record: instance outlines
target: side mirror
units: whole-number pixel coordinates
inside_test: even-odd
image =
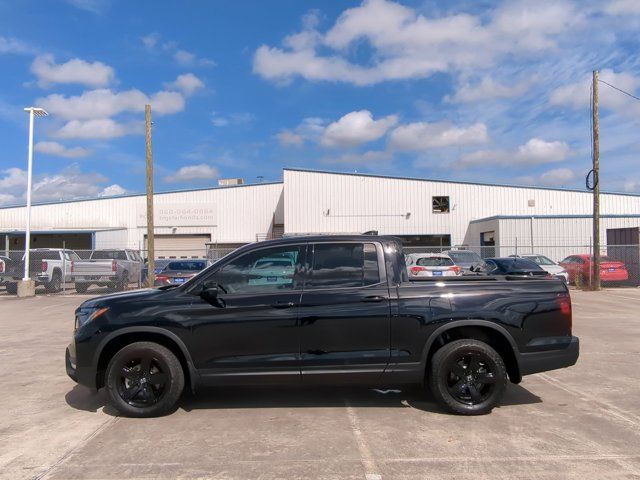
[[[210,298],[208,299],[217,299],[219,292],[218,284],[212,281],[203,283],[202,289],[199,296]]]

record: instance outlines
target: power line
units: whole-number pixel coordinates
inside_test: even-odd
[[[640,97],[637,96],[632,94],[613,85],[605,81],[600,79],[599,82],[603,83],[616,90],[635,99],[640,101]]]

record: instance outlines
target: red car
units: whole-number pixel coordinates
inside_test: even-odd
[[[560,264],[568,273],[570,283],[576,284],[576,278],[583,285],[589,283],[590,278],[592,278],[594,269],[593,262],[593,257],[587,254],[579,254],[570,256],[561,261]],[[628,280],[629,277],[628,272],[624,263],[610,258],[606,256],[600,256],[600,277],[602,282],[622,282]]]

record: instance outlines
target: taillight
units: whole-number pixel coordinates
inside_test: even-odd
[[[460,273],[461,269],[459,266],[453,266],[449,267],[450,272],[451,271],[454,271],[457,276]]]
[[[0,262],[0,273],[3,273],[4,271],[4,262]]]
[[[572,308],[571,299],[569,294],[560,294],[557,299],[557,303],[559,307],[561,314],[568,318],[569,329],[571,332],[572,324]]]
[[[418,275],[420,272],[425,271],[426,271],[426,268],[418,266],[415,266],[410,268],[410,271],[412,275]]]
[[[48,262],[44,260],[42,262],[42,268],[41,266],[42,272],[47,272],[48,268]]]
[[[74,271],[74,262],[72,259],[70,269],[71,273],[75,272]]]
[[[164,275],[158,275],[157,277],[156,275],[156,280],[159,281],[164,282],[169,281],[169,277]]]
[[[116,272],[117,270],[117,264],[115,260],[112,260],[112,272]]]

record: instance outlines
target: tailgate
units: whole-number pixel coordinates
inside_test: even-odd
[[[114,269],[115,263],[110,260],[87,260],[85,261],[75,261],[73,265],[74,267],[74,274],[77,276],[112,276],[116,274],[117,266],[115,271]]]

